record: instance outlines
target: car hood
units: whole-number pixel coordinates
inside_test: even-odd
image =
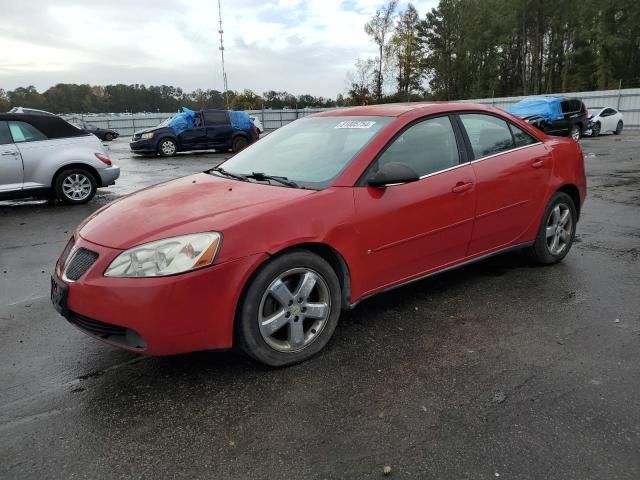
[[[134,135],[139,135],[156,131],[163,129],[165,129],[168,127],[164,127],[154,126],[156,127],[152,127],[134,132]]]
[[[230,180],[202,173],[182,178],[150,187],[122,198],[102,208],[86,219],[78,228],[79,235],[88,241],[111,248],[124,249],[163,238],[205,231],[224,231],[227,227],[256,217],[275,207],[314,193],[314,191]]]

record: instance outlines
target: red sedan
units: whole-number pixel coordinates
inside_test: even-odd
[[[279,130],[210,171],[153,186],[113,202],[89,217],[78,227],[58,261],[52,279],[52,301],[59,312],[82,331],[118,347],[151,355],[165,355],[209,349],[223,349],[238,345],[253,358],[275,367],[303,361],[324,348],[335,330],[341,310],[352,308],[364,298],[440,272],[510,250],[523,249],[537,263],[550,264],[563,260],[571,248],[586,190],[583,155],[579,144],[570,139],[550,137],[498,109],[477,105],[453,103],[385,105],[331,111],[301,119]]]

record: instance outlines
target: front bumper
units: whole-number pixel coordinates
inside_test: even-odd
[[[60,313],[83,332],[119,348],[150,355],[169,355],[202,350],[231,348],[233,341],[233,325],[237,303],[243,288],[252,273],[267,258],[267,254],[257,254],[205,268],[190,273],[158,278],[120,278],[106,277],[102,274],[121,251],[92,243],[79,237],[75,243],[75,247],[88,249],[98,254],[97,261],[76,281],[70,281],[64,276],[59,261],[54,275],[66,288],[65,308]]]
[[[144,153],[154,153],[158,150],[153,139],[140,139],[138,140],[132,140],[129,144],[130,148],[133,152]]]
[[[101,186],[104,187],[115,184],[115,180],[120,177],[120,168],[116,165],[112,165],[104,169],[97,170],[100,176]]]

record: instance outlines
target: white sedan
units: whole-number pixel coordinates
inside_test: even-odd
[[[262,134],[264,130],[262,123],[258,118],[254,116],[250,116],[250,118],[255,127],[258,129],[258,134]]]
[[[616,109],[609,107],[595,107],[588,109],[589,115],[589,124],[588,128],[591,132],[591,136],[595,137],[603,133],[612,132],[618,136],[623,130],[623,115]]]

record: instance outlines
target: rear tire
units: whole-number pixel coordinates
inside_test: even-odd
[[[574,241],[577,221],[577,211],[572,198],[564,192],[556,192],[552,197],[545,210],[534,244],[526,250],[527,256],[535,263],[545,265],[551,265],[559,262],[568,254]]]
[[[54,188],[57,198],[62,202],[66,204],[83,204],[88,202],[95,196],[97,189],[97,182],[93,174],[87,170],[77,168],[64,170],[55,178]]]
[[[249,146],[249,142],[248,141],[245,137],[241,136],[238,136],[233,139],[232,146],[232,150],[235,154],[243,150]]]
[[[615,135],[619,135],[622,133],[623,127],[623,122],[624,121],[620,120],[617,125],[616,129],[614,132]]]
[[[579,141],[582,135],[582,131],[579,125],[573,125],[570,130],[569,135],[575,142]]]
[[[158,155],[165,157],[170,157],[175,155],[177,151],[177,145],[175,141],[169,138],[166,138],[161,140],[158,144]]]
[[[308,359],[324,348],[330,339],[337,325],[341,309],[341,289],[336,273],[324,259],[306,250],[296,250],[281,256],[276,257],[265,264],[250,281],[238,306],[235,323],[237,345],[248,355],[260,362],[273,367],[280,367],[299,363]]]

